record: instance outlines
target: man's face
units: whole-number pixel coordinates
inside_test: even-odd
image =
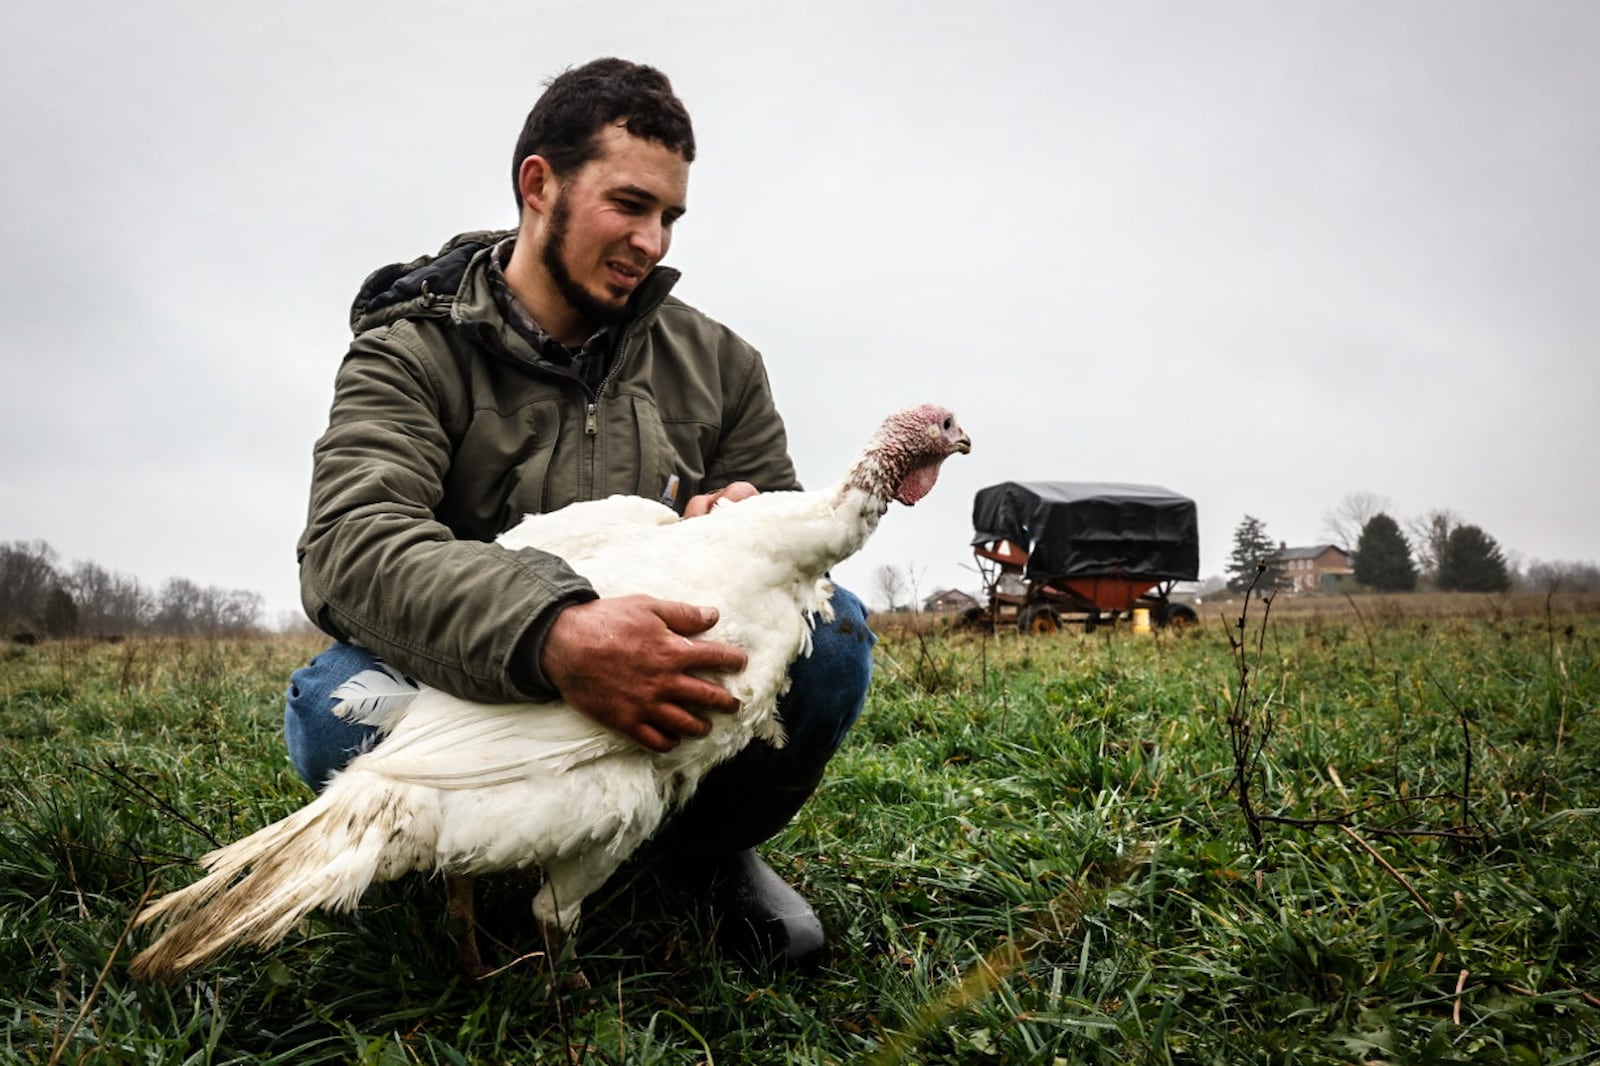
[[[618,126],[608,126],[599,133],[601,153],[559,183],[546,226],[539,257],[559,292],[578,313],[596,327],[619,317],[636,287],[669,250],[673,223],[685,212],[689,164],[672,149],[631,135]]]

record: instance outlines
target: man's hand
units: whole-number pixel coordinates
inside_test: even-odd
[[[725,688],[691,675],[689,671],[732,672],[745,668],[746,653],[728,644],[693,641],[688,638],[709,629],[717,620],[716,610],[641,595],[599,599],[567,607],[559,613],[545,640],[540,664],[544,674],[569,705],[610,729],[657,753],[672,750],[683,737],[699,737],[711,732],[704,713],[734,713],[739,703]]]
[[[683,514],[684,519],[705,515],[720,501],[735,502],[758,495],[759,491],[752,483],[745,481],[736,481],[715,492],[693,496],[686,504]]]

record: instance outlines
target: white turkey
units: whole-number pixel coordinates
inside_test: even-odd
[[[932,488],[945,457],[970,450],[969,439],[948,409],[922,404],[885,419],[844,479],[826,492],[768,492],[685,521],[663,505],[635,497],[614,497],[528,518],[500,538],[506,547],[535,546],[565,558],[603,596],[645,594],[717,608],[719,622],[699,638],[737,645],[749,656],[745,670],[717,678],[742,704],[737,714],[713,716],[713,731],[663,754],[646,751],[562,703],[480,705],[425,687],[408,700],[346,701],[387,735],[355,759],[305,808],[201,859],[206,877],[147,906],[137,922],[160,920],[166,929],[130,966],[138,979],[168,982],[237,943],[268,947],[280,941],[311,909],[352,910],[370,885],[419,870],[466,876],[536,866],[544,878],[532,906],[541,929],[557,943],[574,927],[584,901],[690,796],[703,776],[758,736],[780,744],[784,733],[775,711],[791,662],[809,648],[811,620],[829,607],[827,570],[862,547],[892,500],[911,506]]]

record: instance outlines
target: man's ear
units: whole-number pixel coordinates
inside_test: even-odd
[[[557,180],[554,172],[543,157],[529,154],[523,161],[518,172],[518,186],[524,207],[529,208],[541,215],[545,214],[556,193]]]

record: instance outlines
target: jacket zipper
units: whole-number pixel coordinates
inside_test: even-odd
[[[631,323],[618,341],[612,363],[605,376],[590,397],[586,407],[584,429],[587,442],[586,468],[588,485],[580,486],[580,499],[596,499],[599,476],[597,457],[598,453],[598,408],[603,391],[620,370],[632,332]]]
[[[592,499],[599,481],[597,466],[598,438],[598,407],[605,389],[620,372],[625,360],[629,344],[636,331],[638,324],[664,303],[668,293],[664,292],[626,325],[618,341],[610,368],[589,400],[586,408],[584,429],[588,442],[587,456],[588,486],[584,487],[581,498]]]

